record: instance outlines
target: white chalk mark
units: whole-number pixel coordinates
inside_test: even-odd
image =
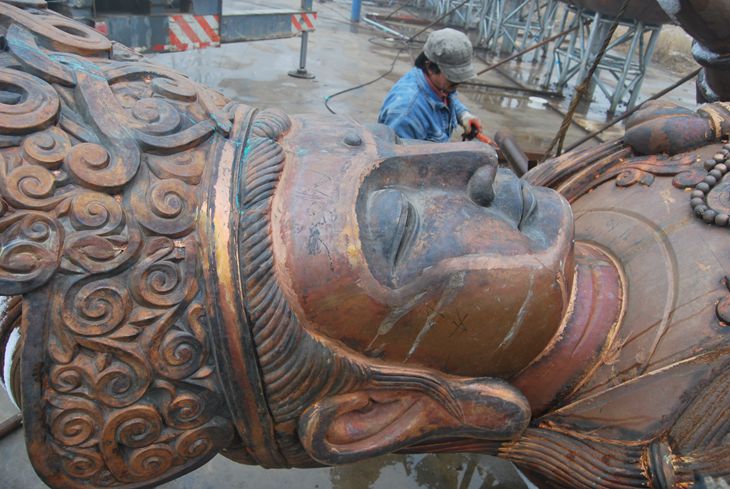
[[[534,272],[530,274],[527,294],[509,331],[498,347],[496,352],[500,352],[505,349],[508,348],[517,336],[523,325],[526,314],[533,297],[534,276]]]
[[[408,361],[414,353],[427,333],[432,329],[442,308],[454,300],[459,290],[464,286],[465,272],[461,272],[451,275],[450,279],[443,292],[436,306],[431,312],[416,338],[412,346],[406,356],[404,363]]]
[[[416,295],[403,305],[392,310],[388,316],[381,323],[375,336],[369,344],[367,349],[370,350],[378,338],[389,333],[397,322],[419,304],[427,292],[425,291]]]

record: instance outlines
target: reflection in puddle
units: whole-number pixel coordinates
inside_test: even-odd
[[[545,98],[531,96],[527,105],[529,108],[538,109],[543,109],[544,107],[548,102]]]
[[[526,487],[511,464],[486,456],[470,454],[421,454],[417,455],[390,455],[354,464],[330,468],[331,489],[406,489],[410,488],[445,489],[522,489]]]

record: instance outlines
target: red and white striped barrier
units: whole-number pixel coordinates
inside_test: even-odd
[[[187,14],[168,16],[168,36],[169,44],[165,45],[156,45],[152,47],[152,51],[184,51],[194,49],[200,49],[208,47],[220,46],[219,23],[219,16],[215,15],[196,16]]]
[[[310,32],[315,30],[315,22],[317,19],[317,12],[301,12],[291,16],[292,32]]]

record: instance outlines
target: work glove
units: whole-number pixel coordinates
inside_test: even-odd
[[[476,139],[484,143],[491,145],[495,150],[499,150],[499,146],[483,132],[481,121],[475,116],[465,111],[460,118],[460,124],[464,128],[463,139],[464,141]]]
[[[483,132],[482,124],[479,118],[468,112],[463,112],[459,119],[460,124],[464,129],[465,134],[479,133]]]

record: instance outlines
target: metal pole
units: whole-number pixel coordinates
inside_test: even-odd
[[[635,104],[637,99],[640,94],[641,88],[646,74],[646,70],[650,63],[654,53],[659,37],[661,31],[661,27],[655,27],[651,34],[649,42],[640,64],[641,66],[641,72],[640,77],[633,89],[628,104],[628,108],[632,108]]]
[[[372,20],[366,16],[362,20],[367,24],[371,25],[376,28],[394,36],[402,40],[409,40],[408,36],[404,35],[399,32],[384,25],[379,23]]]
[[[644,27],[643,23],[638,21],[633,25],[634,31],[627,58],[626,57],[622,71],[617,83],[615,91],[611,100],[611,104],[608,111],[609,114],[614,114],[619,104],[623,99],[627,87],[626,80],[633,63],[633,58],[640,40],[643,38],[644,31]],[[641,64],[641,55],[639,55],[639,61]]]
[[[558,90],[563,90],[569,78],[569,73],[572,68],[573,58],[573,53],[576,47],[576,43],[578,42],[577,37],[583,37],[584,35],[581,22],[584,18],[582,9],[579,9],[575,14],[581,28],[577,31],[572,32],[569,39],[569,45],[565,52],[564,65],[559,73],[559,77],[557,83]],[[556,46],[556,53],[557,55],[559,46]],[[594,24],[593,28],[598,28]]]
[[[550,60],[548,64],[549,68],[543,85],[546,89],[549,86],[552,79],[552,75],[554,71],[556,65],[559,61],[558,55],[558,51],[565,39],[565,36],[560,36],[557,40],[553,49],[552,48],[551,56]],[[559,30],[562,31],[564,30],[567,24],[567,20],[569,15],[569,10],[566,8],[564,8],[562,20],[560,24]]]
[[[1,423],[0,424],[0,440],[6,437],[21,427],[22,423],[22,416],[19,412]]]
[[[592,28],[588,39],[587,46],[582,54],[580,62],[580,69],[578,73],[578,78],[579,82],[585,79],[585,76],[588,71],[590,66],[597,57],[602,45],[605,41],[605,37],[607,36],[609,31],[602,18],[602,14],[596,11]]]
[[[361,17],[362,4],[361,0],[353,0],[352,4],[351,17],[351,21],[356,23],[360,21]]]
[[[309,32],[305,31],[302,32],[300,54],[299,69],[288,72],[288,75],[293,77],[307,79],[312,79],[316,76],[307,71],[306,66],[307,49]],[[301,10],[308,13],[312,11],[313,0],[301,0]]]

